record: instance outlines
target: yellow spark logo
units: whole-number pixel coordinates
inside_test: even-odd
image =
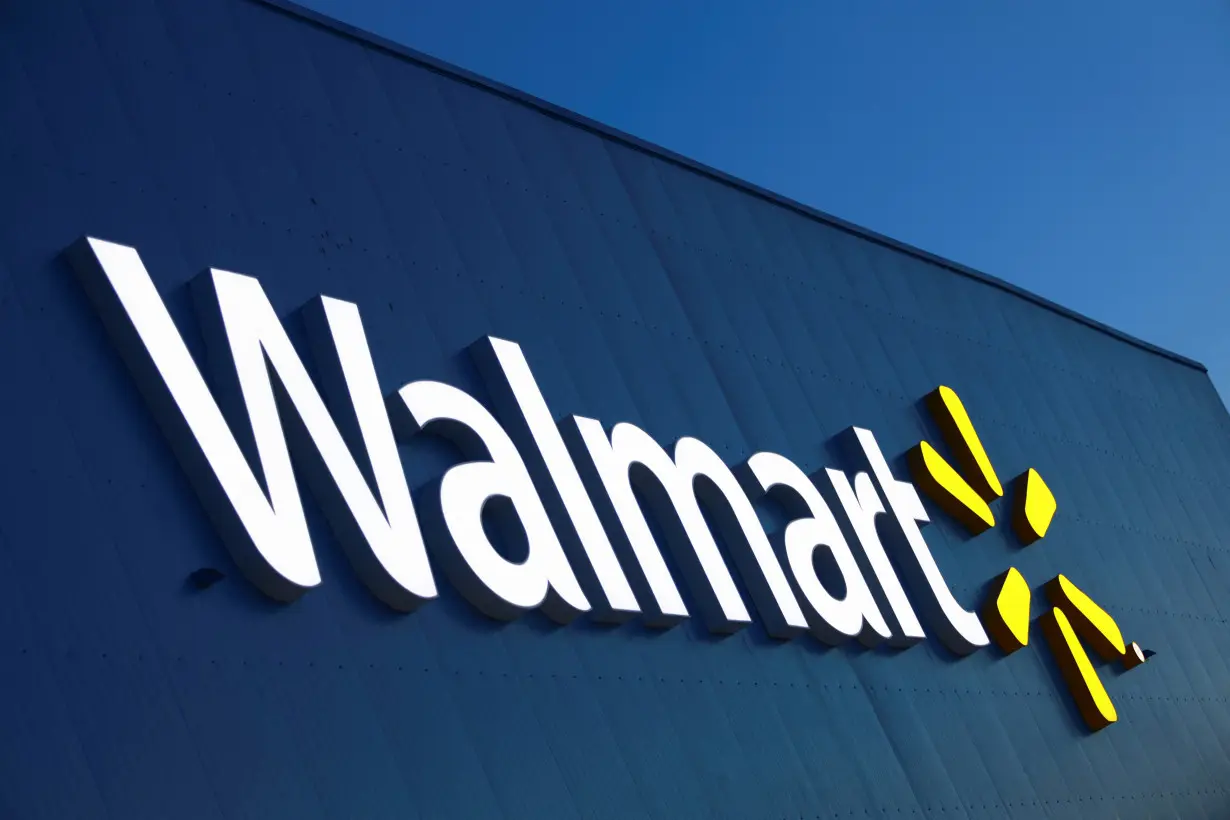
[[[1092,730],[1099,730],[1117,721],[1117,712],[1085,649],[1086,642],[1103,660],[1121,662],[1128,670],[1143,663],[1147,657],[1136,643],[1126,644],[1114,619],[1061,573],[1043,586],[1050,608],[1038,621],[1081,715]],[[926,397],[926,404],[957,467],[952,466],[930,443],[923,441],[910,451],[908,459],[915,482],[938,506],[976,535],[997,524],[990,503],[1004,495],[1003,487],[959,396],[951,389],[942,385]],[[989,635],[1007,655],[1028,645],[1031,589],[1018,569],[1012,567],[996,579],[981,614]],[[1057,509],[1056,499],[1038,472],[1030,467],[1014,481],[1011,525],[1023,546],[1044,538]]]

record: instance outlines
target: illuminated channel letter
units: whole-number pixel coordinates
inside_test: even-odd
[[[619,622],[640,612],[640,608],[555,422],[519,345],[496,337],[485,337],[471,346],[470,352],[494,402],[498,414],[526,460],[527,466],[542,492],[543,502],[556,521],[561,540],[573,535],[566,528],[570,524],[601,589],[601,597],[593,603],[592,615],[596,620]]]
[[[69,255],[84,287],[240,570],[261,590],[278,600],[290,600],[321,582],[279,413],[287,413],[295,453],[310,462],[305,475],[355,570],[377,597],[396,609],[410,610],[437,593],[358,313],[353,304],[323,297],[314,305],[308,324],[315,329],[326,383],[336,387],[334,406],[351,411],[379,494],[374,495],[257,280],[245,276],[212,269],[193,284],[209,355],[224,388],[218,392],[236,420],[247,417],[251,433],[238,428],[259,461],[262,486],[134,249],[92,238],[78,242]]]
[[[853,485],[845,472],[826,468],[826,473],[874,574],[896,625],[888,641],[890,645],[902,647],[912,645],[923,640],[925,635],[877,532],[876,517],[887,513],[869,474],[861,472],[856,474]]]
[[[395,422],[410,435],[421,429],[453,440],[465,457],[475,459],[448,469],[438,485],[438,506],[429,507],[431,517],[425,521],[428,535],[451,582],[476,608],[493,618],[510,620],[525,610],[540,607],[551,619],[565,624],[590,607],[574,575],[520,455],[509,436],[485,407],[464,391],[437,381],[415,381],[398,390],[399,402],[391,402]],[[503,557],[489,540],[482,521],[484,508],[495,497],[509,500],[529,544],[525,560],[516,563]]]
[[[903,560],[902,565],[915,570],[916,587],[926,586],[930,593],[924,600],[925,614],[941,641],[956,654],[967,654],[989,643],[989,639],[978,616],[962,607],[955,599],[919,528],[930,520],[913,485],[894,478],[874,436],[869,430],[856,427],[852,430],[909,546],[913,562]]]
[[[891,633],[874,599],[861,570],[832,513],[814,485],[798,466],[784,457],[774,453],[762,452],[751,456],[746,465],[754,480],[748,495],[755,497],[766,493],[778,499],[796,518],[787,525],[783,537],[789,566],[797,584],[815,617],[808,618],[813,635],[832,646],[856,636],[864,645],[873,646],[891,637]],[[833,557],[844,581],[845,595],[839,600],[825,588],[815,571],[814,554],[817,549],[827,549]]]
[[[646,576],[662,614],[669,615],[668,607],[683,610],[666,567],[632,489],[634,483],[643,493],[666,536],[668,546],[685,575],[690,590],[698,599],[707,625],[713,632],[726,633],[740,629],[751,620],[697,501],[705,502],[731,551],[742,578],[771,637],[788,638],[809,626],[748,498],[730,469],[707,445],[693,438],[681,438],[675,445],[673,458],[644,431],[628,423],[616,424],[608,437],[599,421],[574,416],[572,420],[580,448],[589,456],[597,483],[609,499],[618,524]]]
[[[846,433],[865,459],[868,472],[824,471],[863,551],[858,558],[813,480],[780,454],[756,453],[735,475],[713,450],[695,438],[680,438],[670,454],[644,431],[626,422],[607,431],[597,420],[573,416],[557,425],[518,344],[486,336],[470,352],[509,431],[474,396],[438,381],[415,381],[384,398],[356,305],[321,296],[301,311],[315,367],[310,375],[257,279],[211,268],[190,285],[213,378],[207,383],[135,249],[89,237],[69,249],[69,261],[232,557],[250,582],[276,600],[291,601],[321,581],[297,480],[306,481],[353,568],[375,596],[397,610],[410,611],[438,594],[423,537],[460,593],[484,614],[506,620],[535,607],[562,624],[590,611],[598,619],[620,622],[643,611],[648,624],[669,627],[689,614],[640,504],[645,501],[711,630],[730,634],[752,619],[714,535],[725,542],[769,636],[786,639],[807,628],[822,641],[908,646],[926,637],[893,563],[919,594],[923,618],[948,648],[962,655],[994,641],[1007,654],[1027,646],[1031,590],[1015,567],[997,578],[979,616],[958,604],[921,532],[930,519],[913,484],[895,478],[872,432],[852,426]],[[1113,618],[1061,574],[1043,587],[1052,608],[1039,620],[1082,717],[1094,731],[1117,721],[1117,712],[1084,647],[1131,670],[1153,654],[1125,640]],[[990,505],[1004,491],[962,402],[942,385],[926,401],[960,470],[923,441],[906,457],[919,487],[975,533],[996,524]],[[424,431],[450,438],[469,460],[446,471],[419,528],[396,442]],[[1047,535],[1057,499],[1035,469],[1017,478],[1011,525],[1025,545]],[[752,505],[769,493],[793,516],[781,535],[790,574],[809,608],[805,614]],[[840,599],[826,588],[814,566],[818,549],[832,554],[846,591]],[[500,553],[486,525],[516,544],[524,535],[526,557],[516,561]],[[877,527],[878,516],[894,518],[891,561]],[[585,565],[584,588],[569,562],[569,552]]]

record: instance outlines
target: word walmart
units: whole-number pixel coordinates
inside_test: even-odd
[[[806,631],[827,643],[906,646],[925,639],[923,623],[953,652],[967,654],[995,640],[1006,653],[1028,642],[1029,587],[1014,569],[1004,575],[981,616],[957,602],[921,533],[929,517],[914,484],[894,476],[871,430],[852,428],[846,434],[867,468],[853,475],[829,468],[823,474],[857,542],[854,550],[814,481],[783,455],[760,451],[733,471],[706,443],[685,436],[668,451],[639,427],[573,416],[557,424],[517,343],[489,336],[470,350],[499,416],[456,386],[421,379],[383,396],[356,305],[321,296],[303,310],[319,383],[311,377],[257,279],[213,269],[192,283],[209,360],[217,366],[211,390],[134,249],[91,238],[73,248],[78,275],[238,567],[266,595],[287,602],[322,582],[297,481],[306,481],[355,571],[375,596],[397,610],[410,611],[436,596],[438,570],[483,614],[505,620],[536,607],[561,624],[583,614],[612,623],[636,617],[663,629],[692,616],[637,496],[643,496],[699,615],[713,632],[734,633],[753,619],[709,525],[713,523],[768,635],[785,640]],[[955,469],[926,441],[909,454],[915,481],[945,510],[976,532],[996,523],[987,502],[1004,492],[956,393],[941,387],[931,398],[932,411],[958,463]],[[1082,637],[1108,658],[1144,660],[1137,645],[1126,646],[1111,618],[1061,575],[1048,586],[1053,607],[1043,624],[1087,722],[1096,729],[1117,718],[1081,644]],[[423,432],[452,440],[468,460],[447,470],[415,510],[397,445]],[[1020,482],[1015,529],[1024,542],[1043,537],[1057,506],[1044,481],[1031,469]],[[483,517],[497,506],[515,519],[526,545],[524,558],[511,561],[492,541]],[[791,515],[778,556],[752,505],[766,494],[780,500]],[[827,550],[840,573],[844,592],[834,596],[815,571],[815,551]],[[894,567],[876,524],[887,515],[901,541]],[[249,429],[233,429],[228,419],[248,418]],[[917,595],[908,599],[898,568]]]

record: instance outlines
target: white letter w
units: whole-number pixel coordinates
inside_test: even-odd
[[[89,237],[73,247],[70,261],[237,564],[251,581],[273,598],[289,601],[321,581],[290,456],[292,446],[302,471],[355,570],[378,598],[395,608],[408,611],[437,593],[357,306],[324,296],[311,302],[304,315],[326,392],[366,450],[367,464],[359,466],[257,280],[243,275],[212,269],[192,283],[209,357],[221,379],[219,395],[246,410],[253,444],[265,486],[258,478],[168,312],[136,250]],[[374,497],[369,476],[379,492]]]

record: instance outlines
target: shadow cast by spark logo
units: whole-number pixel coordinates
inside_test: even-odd
[[[1097,731],[1117,721],[1117,712],[1085,649],[1086,643],[1105,661],[1119,662],[1128,670],[1145,662],[1147,655],[1136,642],[1126,643],[1114,618],[1061,573],[1042,586],[1051,608],[1037,619],[1080,713],[1091,730]],[[943,510],[976,535],[997,525],[990,503],[1005,495],[1000,481],[960,398],[951,388],[942,385],[926,397],[926,404],[955,463],[955,468],[928,441],[922,441],[907,454],[915,483]],[[994,581],[981,613],[987,632],[1006,655],[1018,651],[1029,643],[1031,588],[1018,569],[1011,567]],[[1037,470],[1030,468],[1013,481],[1011,526],[1023,547],[1044,538],[1057,509],[1057,500]]]

